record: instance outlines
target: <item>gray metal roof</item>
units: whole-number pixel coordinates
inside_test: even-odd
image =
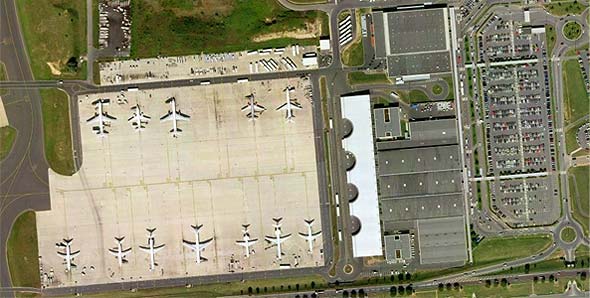
[[[463,216],[458,217],[418,220],[417,224],[418,230],[420,263],[425,264],[449,263],[456,262],[464,262],[467,258],[466,242],[465,223]]]
[[[412,253],[411,245],[410,234],[404,233],[406,234],[389,235],[384,237],[385,247],[385,254],[387,262],[393,262],[408,261],[413,258]]]
[[[373,110],[375,127],[375,137],[379,139],[384,138],[388,138],[399,137],[402,135],[400,119],[401,115],[401,111],[399,107],[388,107],[384,108],[377,108]]]

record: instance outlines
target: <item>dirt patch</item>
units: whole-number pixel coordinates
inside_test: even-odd
[[[381,256],[377,256],[379,257],[365,257],[364,260],[364,264],[368,266],[371,266],[383,263],[384,261],[385,263],[385,258]]]
[[[318,19],[313,22],[309,22],[305,24],[305,29],[300,29],[285,31],[276,32],[258,35],[253,37],[251,41],[258,42],[262,42],[275,39],[283,38],[306,39],[313,38],[317,38],[320,34],[320,29],[321,25]]]
[[[60,70],[60,64],[62,64],[58,61],[56,62],[46,62],[46,63],[49,67],[51,71],[52,75],[54,75],[58,76],[62,74],[62,73]]]

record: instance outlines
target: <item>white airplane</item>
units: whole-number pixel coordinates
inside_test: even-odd
[[[150,229],[149,228],[145,230],[147,230],[149,234],[148,235],[148,241],[147,246],[139,246],[140,250],[144,251],[150,255],[150,271],[153,271],[158,264],[155,261],[155,254],[161,250],[165,245],[166,244],[162,244],[158,246],[155,245],[154,230],[155,232],[156,228]]]
[[[201,242],[200,240],[199,231],[202,227],[202,225],[190,225],[193,229],[195,237],[195,242],[191,242],[183,239],[183,245],[192,250],[196,253],[196,263],[198,264],[202,262],[203,261],[207,261],[207,259],[202,256],[201,253],[204,249],[212,243],[213,239],[214,238],[211,238],[207,240]]]
[[[64,248],[66,252],[62,252],[58,251],[57,254],[64,259],[66,267],[67,272],[70,272],[72,267],[76,267],[76,263],[75,265],[72,261],[80,252],[79,250],[74,252],[71,249],[71,243],[73,240],[72,238],[66,239],[64,238],[62,242],[56,243],[57,248]]]
[[[117,245],[115,248],[112,248],[108,250],[110,254],[114,255],[117,259],[118,261],[119,267],[123,266],[121,265],[128,262],[125,258],[127,254],[131,251],[131,247],[126,249],[123,248],[124,237],[115,237],[115,238]]]
[[[190,116],[187,115],[180,112],[180,110],[177,110],[175,97],[172,97],[165,101],[170,104],[171,108],[169,112],[165,115],[160,118],[161,122],[168,121],[172,121],[173,123],[173,127],[170,131],[173,137],[177,137],[181,134],[182,130],[178,127],[177,122],[180,121],[189,121],[190,117]]]
[[[285,112],[285,118],[288,122],[292,122],[294,117],[295,117],[293,111],[294,110],[301,110],[302,106],[293,99],[291,99],[290,94],[293,90],[294,92],[294,87],[290,86],[287,86],[284,90],[284,91],[286,95],[286,102],[277,108],[276,110],[280,111],[284,110]]]
[[[139,105],[139,103],[131,108],[133,112],[132,117],[128,118],[128,122],[132,125],[136,132],[137,131],[142,131],[145,129],[145,125],[151,120],[151,117],[145,114],[141,109]]]
[[[244,247],[245,249],[245,254],[246,258],[248,258],[250,254],[250,247],[254,245],[258,240],[259,239],[254,239],[250,238],[250,235],[248,231],[249,224],[244,224],[246,225],[242,225],[243,229],[242,228],[243,236],[242,240],[237,240],[236,243],[237,244]]]
[[[318,231],[314,233],[312,231],[312,227],[314,220],[315,219],[310,219],[312,220],[305,220],[305,221],[307,228],[307,233],[299,233],[299,236],[306,240],[308,242],[309,248],[309,253],[312,253],[313,249],[313,241],[321,235],[321,231]]]
[[[109,133],[106,129],[106,127],[110,126],[110,122],[116,120],[116,118],[107,114],[104,110],[103,107],[111,102],[109,99],[99,99],[91,103],[95,106],[96,110],[95,114],[87,120],[87,124],[98,124],[92,127],[94,133],[101,137],[105,136]]]
[[[248,112],[246,115],[247,118],[252,121],[256,120],[262,112],[266,110],[266,108],[256,102],[254,98],[254,94],[250,94],[245,97],[248,99],[248,103],[240,110],[243,112]]]
[[[281,259],[282,255],[281,246],[281,244],[291,237],[291,234],[284,235],[280,235],[282,234],[281,227],[282,223],[279,222],[283,219],[281,218],[273,218],[273,221],[275,221],[275,224],[273,224],[274,230],[274,236],[265,236],[265,240],[277,246],[277,259]]]

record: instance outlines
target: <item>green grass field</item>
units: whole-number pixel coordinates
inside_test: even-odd
[[[568,243],[573,242],[576,238],[576,233],[574,229],[570,227],[565,227],[565,228],[561,230],[560,235],[561,239],[566,242]]]
[[[342,53],[342,62],[347,66],[360,66],[364,64],[364,50],[362,42],[362,39],[357,40],[359,41],[354,42],[344,49]]]
[[[547,44],[547,53],[550,58],[552,53],[554,47],[555,47],[556,38],[556,34],[554,26],[550,25],[545,25],[546,34]]]
[[[8,79],[4,63],[0,61],[0,81],[4,81]],[[2,88],[0,88],[0,95],[1,95],[5,94],[7,90]]]
[[[305,29],[308,24],[312,24],[317,27],[321,26],[320,14],[315,11],[296,12],[285,9],[274,0],[206,0],[197,2],[184,0],[146,0],[132,2],[131,11],[133,16],[132,43],[131,53],[132,57],[147,57],[192,54],[203,52],[227,52],[268,47],[276,47],[297,43],[301,45],[317,44],[317,38],[297,39],[281,35],[280,32]],[[272,36],[265,36],[269,40],[257,41],[253,38],[268,34],[276,34]]]
[[[71,0],[47,0],[43,1],[27,0],[17,0],[18,13],[31,64],[32,71],[36,79],[42,80],[46,79],[65,78],[85,78],[84,67],[79,67],[75,70],[67,66],[67,61],[72,57],[78,57],[86,54],[86,22],[85,1]],[[53,74],[48,63],[52,64],[55,69]]]
[[[12,148],[15,139],[17,134],[16,129],[10,126],[6,126],[4,127],[0,127],[0,161],[2,161],[8,154]]]
[[[113,292],[109,292],[97,294],[85,295],[85,297],[91,297],[95,298],[110,297],[126,298],[137,297],[195,297],[204,298],[235,295],[248,295],[250,287],[252,294],[265,294],[291,291],[318,288],[326,288],[325,280],[320,276],[305,276],[307,277],[281,278],[261,280],[250,280],[242,282],[234,282],[202,285],[189,288],[182,287],[142,290],[135,292],[127,291]]]
[[[71,175],[75,172],[73,157],[71,138],[70,120],[69,111],[69,99],[66,93],[58,89],[41,89],[40,92],[42,99],[43,122],[44,130],[45,153],[49,166],[56,172],[62,175]]]
[[[586,235],[590,234],[589,233],[590,211],[589,207],[590,203],[588,199],[590,195],[589,187],[590,179],[590,166],[582,166],[580,167],[573,167],[568,170],[568,176],[570,192],[571,197],[570,201],[572,208],[574,217],[584,228]]]
[[[552,242],[552,237],[545,235],[529,235],[531,236],[487,238],[482,241],[473,251],[474,265],[485,265],[487,264],[503,262],[528,256],[539,252],[547,248]]]
[[[454,87],[453,80],[452,76],[448,75],[448,76],[443,77],[444,81],[447,83],[449,92],[448,93],[446,97],[446,100],[449,100],[454,99]]]
[[[18,287],[34,287],[39,288],[40,284],[39,267],[37,245],[36,219],[34,211],[27,211],[18,217],[13,226],[7,242],[7,254],[10,273],[13,286]]]
[[[355,85],[378,84],[387,84],[391,83],[387,77],[385,73],[375,73],[367,74],[361,71],[351,72],[347,74],[349,85]]]
[[[585,122],[582,122],[570,128],[566,131],[565,139],[566,143],[566,153],[569,154],[580,147],[577,141],[577,135],[579,128],[585,124]]]
[[[440,95],[441,94],[443,90],[441,86],[439,84],[435,84],[432,88],[432,93],[436,95]]]
[[[563,28],[563,33],[566,38],[570,40],[578,40],[582,33],[582,28],[580,24],[578,22],[574,21],[569,21],[571,22],[566,23],[564,27]]]
[[[582,75],[581,68],[577,60],[569,60],[564,63],[562,74],[564,81],[564,98],[566,106],[565,116],[566,124],[571,123],[589,113],[590,100],[586,91]]]
[[[570,15],[575,14],[579,14],[584,11],[585,6],[584,6],[576,0],[570,1],[572,0],[566,0],[562,1],[551,1],[553,2],[545,5],[546,10],[550,13],[557,16]]]

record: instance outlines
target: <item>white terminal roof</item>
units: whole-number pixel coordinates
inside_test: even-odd
[[[330,50],[330,39],[320,39],[319,43],[320,49],[321,50]]]
[[[360,231],[352,237],[353,251],[353,257],[379,256],[383,255],[382,247],[377,188],[372,124],[371,117],[371,105],[369,95],[356,95],[354,96],[346,96],[341,98],[341,104],[342,116],[352,122],[353,130],[350,136],[343,140],[343,145],[344,149],[354,154],[356,161],[355,165],[347,174],[347,182],[355,185],[358,189],[358,197],[354,202],[350,203],[350,209],[351,215],[357,217],[360,221]]]

